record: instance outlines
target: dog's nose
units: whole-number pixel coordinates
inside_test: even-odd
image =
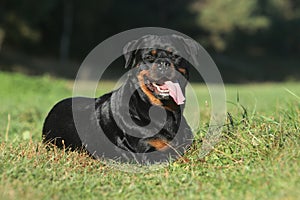
[[[170,69],[171,63],[168,61],[161,61],[157,63],[157,68],[159,72],[163,74],[169,71]]]

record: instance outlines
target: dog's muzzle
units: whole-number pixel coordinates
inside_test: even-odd
[[[164,82],[164,81],[173,79],[175,75],[174,68],[174,67],[173,63],[168,60],[164,59],[157,59],[152,65],[151,69],[150,67],[151,75],[155,80],[160,81]]]
[[[171,96],[175,103],[179,105],[184,103],[185,98],[176,76],[176,71],[173,63],[166,59],[157,59],[152,63],[147,63],[147,65],[140,65],[140,69],[148,71],[147,75],[144,77],[143,81],[144,83],[147,87],[154,95],[160,99],[164,99],[166,100],[170,99]]]
[[[154,63],[156,63],[158,71],[159,71],[159,73],[163,74],[168,72],[169,70],[170,72],[171,62],[167,60],[158,60]]]

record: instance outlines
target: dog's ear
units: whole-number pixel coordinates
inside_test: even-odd
[[[125,58],[125,68],[130,67],[128,66],[133,66],[135,61],[135,57],[137,45],[139,42],[139,40],[134,40],[132,41],[127,43],[123,48],[123,54]]]
[[[195,41],[191,39],[188,39],[178,35],[173,34],[172,37],[176,38],[176,39],[180,40],[185,44],[183,45],[188,56],[190,56],[195,65],[197,65],[199,64],[197,59],[197,55],[200,53],[200,49],[199,44]]]
[[[127,43],[124,47],[123,50],[123,54],[125,58],[126,61],[125,68],[132,66],[132,67],[135,66],[136,58],[137,54],[140,49],[144,49],[146,48],[153,47],[158,37],[159,36],[153,35],[145,35],[140,38]]]

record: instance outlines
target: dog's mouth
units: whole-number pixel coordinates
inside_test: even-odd
[[[147,82],[149,83],[146,84],[149,89],[157,95],[159,95],[164,98],[169,98],[170,94],[170,90],[167,88],[165,83],[161,84],[155,82],[151,82],[148,80]]]
[[[182,90],[178,82],[174,80],[166,80],[154,81],[150,81],[148,78],[145,83],[147,87],[157,98],[165,100],[172,98],[177,105],[184,104],[185,98],[183,94]]]

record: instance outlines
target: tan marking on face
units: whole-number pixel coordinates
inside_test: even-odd
[[[149,71],[147,70],[143,70],[138,74],[138,78],[139,84],[142,90],[146,95],[150,101],[153,105],[157,105],[161,106],[162,104],[162,102],[154,96],[150,90],[149,90],[145,84],[144,78],[145,74],[146,76],[149,75]]]
[[[170,62],[170,66],[173,70],[175,68],[174,64],[172,63],[174,62]]]
[[[178,71],[184,74],[186,74],[186,69],[184,68],[178,68]]]
[[[152,51],[151,49],[151,55],[154,56],[158,53],[157,52],[154,48]]]

